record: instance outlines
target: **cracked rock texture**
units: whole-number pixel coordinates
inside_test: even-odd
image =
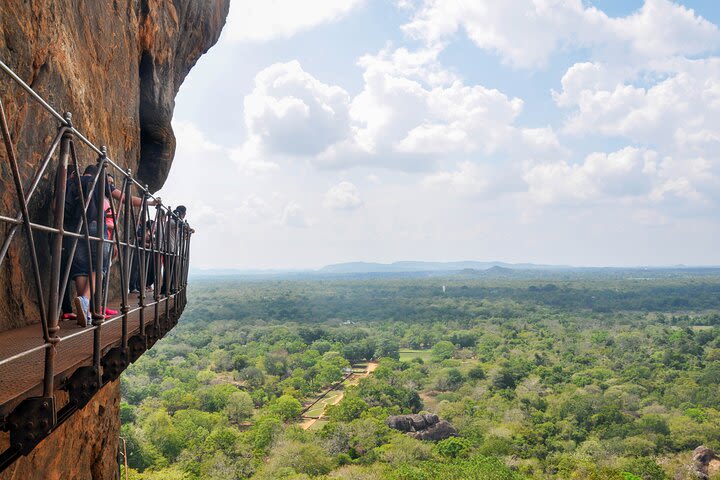
[[[707,479],[716,478],[720,473],[720,458],[714,451],[702,445],[693,450],[693,473],[696,478],[707,480]]]
[[[421,414],[398,415],[388,417],[386,423],[389,427],[405,433],[414,438],[421,440],[436,441],[445,439],[453,436],[457,436],[457,431],[449,422],[440,419],[437,415],[431,413]]]
[[[119,418],[120,382],[116,381],[104,386],[83,409],[79,411],[41,442],[29,456],[20,458],[0,474],[0,480],[28,480],[32,479],[55,480],[111,480],[116,478],[120,422]]]
[[[108,145],[110,158],[131,169],[154,191],[162,186],[168,174],[175,150],[175,139],[171,126],[175,95],[185,77],[196,62],[218,39],[229,8],[229,0],[99,0],[95,1],[3,0],[0,4],[0,58],[61,113],[72,112],[74,125],[97,145]],[[8,79],[4,73],[0,73],[0,98],[7,115],[26,189],[59,124]],[[19,233],[0,270],[0,331],[39,321],[28,250],[18,245]],[[0,148],[0,214],[14,217],[19,210],[14,187],[4,148]],[[29,205],[32,220],[39,223],[48,223],[52,176],[55,170],[52,165]],[[44,273],[49,261],[47,235],[37,234],[36,243]],[[76,141],[82,165],[96,161],[96,154]],[[8,225],[0,223],[0,243],[4,240]]]

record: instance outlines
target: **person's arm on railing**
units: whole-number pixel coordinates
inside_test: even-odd
[[[125,200],[125,197],[121,190],[114,188],[112,191],[112,196],[122,202]],[[142,198],[134,196],[131,196],[131,202],[134,207],[138,207],[142,205]],[[148,200],[148,206],[155,206],[162,203],[160,197],[156,198],[158,199],[152,198]]]

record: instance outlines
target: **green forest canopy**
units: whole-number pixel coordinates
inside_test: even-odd
[[[710,275],[631,279],[587,275],[574,278],[477,278],[458,276],[444,278],[276,281],[251,282],[235,279],[197,279],[191,282],[189,304],[179,326],[131,367],[123,377],[122,433],[127,442],[131,479],[322,478],[412,479],[519,478],[671,478],[687,469],[691,450],[701,444],[720,450],[720,278]],[[342,400],[316,429],[300,430],[296,420],[302,404],[342,376],[350,365],[374,359],[381,363],[373,375],[346,390]],[[436,443],[417,441],[385,426],[387,415],[431,410],[454,424],[461,437]]]

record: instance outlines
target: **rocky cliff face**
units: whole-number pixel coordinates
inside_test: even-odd
[[[110,157],[133,170],[154,190],[160,189],[166,179],[174,154],[175,140],[170,123],[174,107],[174,98],[183,80],[200,56],[217,41],[229,9],[229,0],[105,0],[80,2],[49,0],[3,0],[0,4],[0,59],[61,112],[72,111],[74,125],[97,145],[108,145]],[[6,111],[22,171],[27,185],[59,124],[0,73],[0,98]],[[38,320],[28,253],[16,241],[0,271],[0,330],[18,327]],[[14,216],[18,207],[4,149],[0,147],[0,214]],[[45,177],[30,205],[33,220],[42,224],[48,220],[52,174]],[[47,266],[47,239],[40,234],[37,241],[41,262]],[[78,152],[84,163],[95,162],[96,155],[82,146]],[[0,223],[0,243],[8,227]]]
[[[74,125],[97,145],[108,145],[110,158],[131,169],[153,190],[159,189],[165,181],[174,155],[175,140],[170,123],[174,107],[174,98],[183,80],[200,56],[218,40],[229,8],[229,0],[99,0],[87,1],[25,0],[3,0],[0,4],[0,59],[60,112],[72,112]],[[116,478],[119,431],[119,386],[117,382],[106,385],[86,407],[76,413],[36,447],[30,456],[21,458],[0,475],[0,479],[85,479],[100,480]],[[26,190],[58,127],[58,123],[4,74],[0,72],[0,99],[6,112]],[[0,332],[39,321],[29,254],[19,233],[0,269]],[[19,210],[7,157],[0,143],[0,214],[13,217]],[[55,168],[52,162],[28,208],[34,222],[47,224]],[[36,245],[46,285],[49,260],[48,236],[36,234]],[[96,153],[76,142],[79,157],[83,165],[96,162]],[[0,244],[5,240],[9,227],[0,221]],[[7,434],[0,432],[0,451],[7,447]]]
[[[69,479],[78,480],[115,480],[118,469],[117,457],[120,425],[119,414],[120,385],[117,381],[105,385],[84,408],[76,413],[40,443],[29,456],[20,458],[6,470],[0,474],[0,480],[28,480],[32,479],[59,480]],[[1,445],[4,438],[0,438],[0,445],[4,449],[7,445]]]

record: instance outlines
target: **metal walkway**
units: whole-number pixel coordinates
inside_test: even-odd
[[[55,131],[46,136],[51,139],[48,145],[19,145],[14,141],[3,103],[0,99],[0,132],[4,146],[0,151],[0,171],[10,172],[14,187],[14,205],[0,204],[0,275],[7,275],[5,260],[10,255],[23,260],[23,274],[35,299],[23,299],[23,312],[34,312],[31,325],[0,333],[0,431],[0,445],[9,445],[0,455],[0,473],[21,455],[29,454],[40,441],[89,401],[104,384],[116,380],[124,370],[176,324],[185,306],[192,229],[184,219],[184,212],[167,207],[133,176],[132,171],[112,161],[105,146],[98,147],[74,127],[71,113],[60,114],[4,63],[0,61],[0,76],[3,80],[4,95],[12,97],[18,105],[34,103],[48,116],[15,128],[43,129],[55,123]],[[72,290],[71,271],[77,252],[84,253],[88,260],[78,276],[88,281],[76,283],[75,288],[88,290],[90,326],[80,327],[73,321],[60,322],[62,299]],[[110,319],[102,315],[110,303],[120,312]],[[97,159],[82,173],[79,158]],[[106,225],[112,226],[112,235],[94,233]],[[131,277],[142,293],[130,295]],[[38,242],[38,234],[47,238],[49,243]],[[42,256],[37,249],[48,245]],[[145,287],[153,284],[150,293]]]
[[[36,324],[24,327],[0,333],[0,403],[4,412],[0,410],[0,416],[6,414],[24,398],[41,394],[44,374],[44,340]],[[55,368],[55,383],[61,385],[79,366],[92,366],[93,350],[93,327],[81,327],[73,320],[60,322],[59,339]],[[115,347],[119,347],[122,339],[122,316],[116,316],[106,320],[103,325],[103,335],[101,341],[101,347],[104,353]],[[128,335],[132,337],[140,332],[140,310],[137,309],[128,314]],[[170,311],[174,312],[174,295],[168,299]],[[165,300],[163,299],[158,306],[163,315]],[[147,307],[152,313],[156,306]],[[31,353],[23,355],[26,351]]]

